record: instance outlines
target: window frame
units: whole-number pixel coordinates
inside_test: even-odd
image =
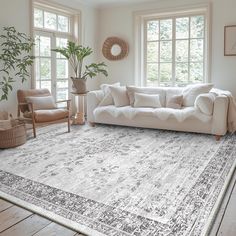
[[[210,49],[210,38],[211,34],[210,19],[211,12],[210,4],[204,4],[202,5],[198,5],[182,8],[163,9],[138,12],[134,12],[134,29],[135,51],[135,61],[134,65],[135,85],[140,86],[147,86],[147,77],[146,79],[147,71],[147,22],[153,20],[174,19],[173,27],[172,32],[172,37],[175,36],[176,24],[176,18],[196,16],[197,15],[201,15],[205,17],[205,25],[204,52],[204,63],[203,67],[204,71],[204,79],[203,83],[209,83],[210,81],[211,64]],[[177,40],[175,37],[171,39],[172,43],[172,56],[173,54],[172,63],[172,71],[171,86],[179,86],[172,82],[176,80],[175,76],[175,52],[176,48],[175,45]],[[186,38],[190,43],[190,38]],[[160,64],[160,62],[157,63]],[[160,73],[160,71],[157,72]]]
[[[38,5],[40,4],[35,3],[33,6],[33,30],[41,31],[46,32],[60,33],[66,35],[64,34],[71,35],[72,35],[74,30],[73,17],[73,15],[68,13],[66,13],[62,11],[56,10],[58,9],[53,10],[50,8],[46,6]],[[46,12],[54,14],[56,14],[57,22],[57,29],[58,27],[58,16],[63,16],[68,17],[68,32],[61,31],[57,30],[50,29],[43,27],[36,27],[34,24],[34,10],[37,9],[43,11],[43,13]],[[43,15],[43,26],[44,24],[44,13]]]
[[[51,48],[56,48],[56,38],[65,38],[74,41],[78,43],[82,41],[81,32],[82,34],[81,19],[81,11],[72,9],[63,6],[59,4],[49,3],[46,1],[41,1],[43,0],[37,1],[31,0],[31,37],[35,39],[36,35],[50,37],[51,41]],[[47,12],[51,13],[56,14],[57,20],[59,15],[68,17],[68,32],[58,31],[58,20],[57,21],[57,27],[56,25],[57,30],[50,29],[42,27],[38,27],[34,26],[34,10],[37,9]],[[54,98],[58,101],[57,95],[57,91],[61,90],[57,86],[57,75],[56,70],[57,56],[56,52],[52,52],[50,57],[51,61],[51,91]],[[68,99],[72,98],[71,97],[71,87],[72,83],[70,79],[69,79],[72,74],[71,68],[68,62]],[[36,79],[36,64],[35,62],[32,68],[32,77],[31,88],[35,89],[37,80]],[[44,24],[44,12],[43,14],[43,26]],[[35,55],[35,51],[33,49],[33,55]],[[41,58],[40,54],[37,58]]]

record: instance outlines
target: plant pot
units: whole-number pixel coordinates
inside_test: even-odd
[[[82,79],[76,78],[71,77],[73,83],[72,88],[74,93],[83,94],[87,92],[86,81],[86,79]]]

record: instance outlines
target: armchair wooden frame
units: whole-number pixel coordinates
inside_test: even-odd
[[[53,124],[58,123],[67,122],[68,128],[68,132],[70,132],[70,124],[71,126],[70,119],[70,106],[71,100],[63,100],[56,102],[56,104],[61,103],[62,103],[66,102],[67,104],[66,108],[69,112],[68,113],[68,117],[61,119],[53,121],[47,122],[39,122],[41,123],[36,122],[35,117],[35,112],[33,103],[18,103],[18,109],[17,113],[18,119],[23,121],[28,124],[32,124],[34,138],[36,138],[36,127],[39,126]],[[31,116],[30,118],[22,117],[21,114],[21,107],[26,105],[30,108],[31,112]]]

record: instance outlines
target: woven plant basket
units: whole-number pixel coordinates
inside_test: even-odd
[[[21,145],[25,143],[26,141],[26,128],[24,123],[14,120],[12,123],[13,127],[9,129],[4,130],[0,130],[0,148],[2,149],[16,147]]]

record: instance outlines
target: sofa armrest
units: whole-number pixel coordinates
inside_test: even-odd
[[[95,122],[95,118],[93,112],[95,109],[97,107],[104,97],[104,94],[102,90],[95,90],[97,91],[92,91],[88,93],[87,98],[87,120],[90,122]]]
[[[212,134],[217,135],[224,135],[227,131],[227,127],[228,107],[229,101],[228,97],[224,95],[219,95],[221,96],[217,96],[214,103],[213,118],[212,130]]]

